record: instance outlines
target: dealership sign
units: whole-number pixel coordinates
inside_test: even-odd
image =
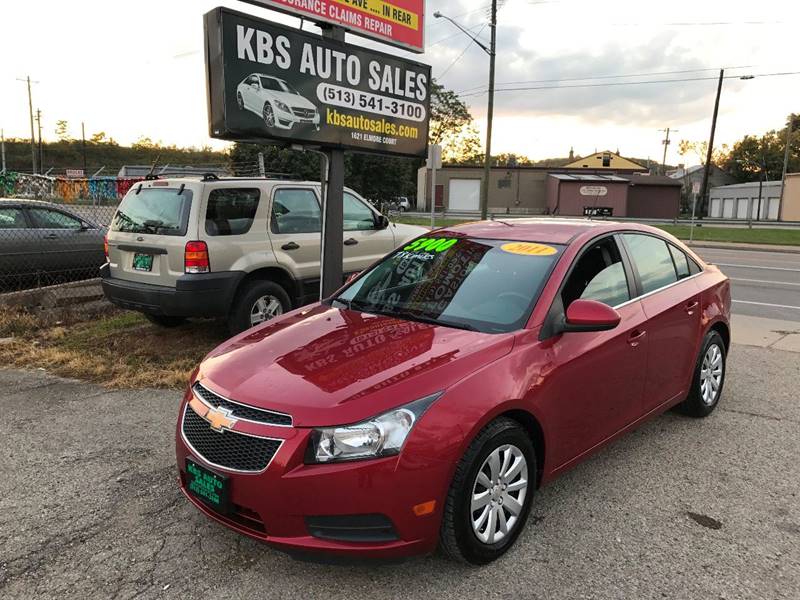
[[[288,13],[315,21],[340,26],[355,34],[370,38],[415,52],[420,53],[424,52],[424,0],[244,0],[247,2]]]
[[[429,122],[430,66],[300,31],[223,8],[217,8],[205,15],[207,75],[211,137],[229,140],[261,142],[272,141],[410,156],[426,156]]]

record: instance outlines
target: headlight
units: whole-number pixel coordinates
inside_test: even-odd
[[[276,99],[275,103],[278,109],[284,112],[291,113],[291,111],[289,107],[284,103]]]
[[[306,458],[306,463],[322,463],[387,456],[399,453],[407,437],[415,423],[443,392],[438,392],[356,424],[327,428],[314,429]]]

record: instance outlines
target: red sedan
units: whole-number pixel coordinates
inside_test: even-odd
[[[509,549],[524,527],[536,490],[619,436],[673,406],[694,417],[708,416],[720,401],[730,340],[730,292],[728,278],[667,233],[642,225],[548,219],[482,222],[437,230],[391,253],[323,302],[300,308],[230,339],[210,353],[194,373],[179,412],[176,447],[181,489],[203,513],[235,530],[285,550],[359,556],[394,557],[441,550],[450,557],[478,565],[495,559]]]

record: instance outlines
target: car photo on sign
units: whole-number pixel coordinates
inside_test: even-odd
[[[236,95],[237,104],[240,110],[253,112],[263,119],[264,124],[269,130],[277,128],[290,130],[297,125],[312,125],[319,131],[320,116],[316,106],[302,95],[285,80],[266,74],[253,73],[247,77],[237,86]]]

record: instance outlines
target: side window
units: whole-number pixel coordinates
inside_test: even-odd
[[[565,310],[575,299],[590,299],[599,301],[613,307],[630,300],[628,283],[619,249],[614,239],[609,237],[594,243],[583,253],[570,274],[561,292],[562,302]]]
[[[343,202],[343,222],[345,231],[360,230],[370,230],[375,228],[375,222],[374,213],[352,194],[345,192]]]
[[[205,228],[206,233],[211,236],[220,236],[241,235],[247,233],[251,228],[259,202],[260,194],[258,189],[232,189],[214,189],[209,194],[206,211]]]
[[[33,208],[28,210],[33,219],[35,226],[41,229],[80,229],[82,225],[79,219],[58,211],[38,208]]]
[[[641,280],[642,292],[647,293],[677,281],[677,277],[671,254],[665,241],[653,236],[640,234],[623,234],[624,239],[630,251],[632,260]]]
[[[319,233],[321,229],[321,215],[319,203],[313,190],[309,189],[299,189],[283,188],[275,191],[272,204],[271,219],[271,232],[276,233]]]
[[[690,272],[688,260],[685,254],[677,248],[671,245],[668,246],[673,258],[676,270],[678,279],[682,279],[689,276]]]
[[[24,216],[22,209],[14,207],[4,207],[0,209],[0,229],[25,229],[29,227]]]

